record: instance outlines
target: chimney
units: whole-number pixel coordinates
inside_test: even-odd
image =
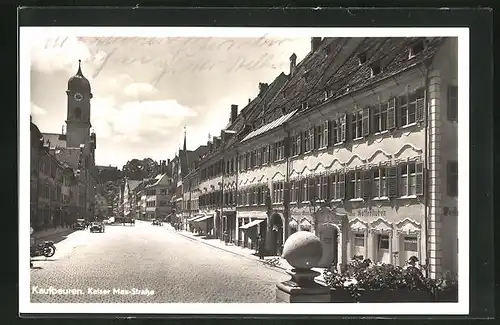
[[[289,71],[290,76],[294,76],[296,71],[296,61],[297,57],[295,53],[293,53],[290,57],[290,73]]]
[[[259,97],[263,95],[268,88],[268,84],[266,83],[259,83],[259,95],[258,95]]]
[[[230,119],[231,123],[234,123],[237,117],[238,113],[238,105],[233,104],[232,106],[231,104],[231,117]]]
[[[311,40],[311,50],[312,52],[316,51],[321,43],[321,37],[312,37]]]
[[[251,98],[249,98],[248,101],[249,104],[251,102]]]
[[[171,160],[169,159],[167,159],[167,165],[170,165]]]

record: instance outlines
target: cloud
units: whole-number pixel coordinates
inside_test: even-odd
[[[38,117],[47,115],[47,111],[39,106],[31,102],[31,115],[34,117]]]
[[[30,30],[31,52],[31,110],[34,117],[39,116],[37,124],[43,132],[58,132],[66,119],[66,81],[77,72],[78,59],[82,59],[82,71],[91,83],[94,96],[91,105],[91,121],[97,135],[98,145],[96,162],[100,164],[118,164],[136,157],[151,157],[158,160],[172,158],[183,139],[183,127],[187,126],[188,149],[194,149],[207,141],[208,133],[215,135],[227,124],[231,104],[238,104],[240,112],[252,97],[257,96],[258,82],[271,82],[283,71],[287,73],[289,55],[295,52],[300,59],[307,52],[310,45],[308,38],[268,44],[254,38],[126,38],[80,37],[65,28],[42,27]]]

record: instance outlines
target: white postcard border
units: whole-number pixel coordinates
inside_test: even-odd
[[[24,199],[19,201],[19,313],[60,313],[64,314],[75,313],[170,314],[284,314],[297,315],[306,314],[329,315],[389,315],[422,314],[433,315],[468,314],[469,310],[469,117],[469,28],[247,28],[167,27],[20,27],[19,36],[19,82],[19,197]],[[329,37],[338,35],[354,37],[418,37],[423,36],[458,37],[458,80],[459,90],[458,113],[459,118],[458,133],[459,188],[460,198],[458,204],[461,218],[458,219],[459,254],[459,303],[394,303],[372,304],[275,304],[271,303],[253,304],[200,303],[196,304],[183,303],[159,304],[64,304],[30,303],[30,269],[28,269],[30,212],[25,200],[30,190],[29,172],[30,168],[30,131],[28,122],[30,113],[30,44],[33,29],[41,28],[57,35],[69,35],[96,37],[124,37],[128,36],[145,37],[179,36],[188,37],[307,37],[316,36]]]

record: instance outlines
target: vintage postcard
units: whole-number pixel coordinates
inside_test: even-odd
[[[468,314],[468,184],[469,126],[468,29],[424,28],[126,28],[20,27],[20,193],[30,193],[30,205],[20,203],[20,313],[300,314]]]

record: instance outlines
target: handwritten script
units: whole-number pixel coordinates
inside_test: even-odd
[[[88,46],[96,65],[92,78],[96,78],[106,66],[112,57],[113,64],[124,65],[140,65],[154,70],[154,76],[151,81],[152,86],[156,86],[166,74],[193,72],[204,72],[222,68],[220,72],[231,73],[240,70],[252,71],[265,68],[282,69],[282,63],[278,67],[273,52],[286,43],[294,40],[290,38],[270,38],[265,36],[252,38],[176,37],[161,38],[149,37],[111,37],[80,37],[79,40]],[[46,41],[45,48],[52,48],[63,47],[68,40],[68,37],[60,37]],[[146,53],[137,57],[130,54],[135,52]]]

